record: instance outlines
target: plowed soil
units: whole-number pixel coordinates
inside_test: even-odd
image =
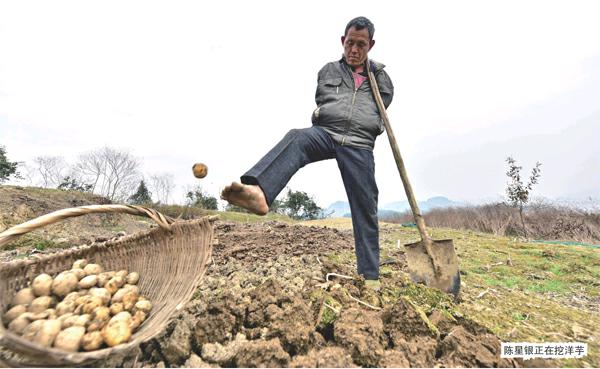
[[[169,326],[165,332],[125,357],[114,357],[102,366],[154,367],[465,367],[517,367],[517,362],[500,358],[500,341],[486,329],[462,316],[455,316],[443,310],[424,311],[409,299],[399,296],[389,299],[365,289],[362,279],[355,275],[352,263],[336,263],[330,254],[352,252],[354,246],[351,231],[319,227],[306,227],[275,222],[253,224],[217,222],[215,237],[219,240],[213,251],[213,261],[194,298]],[[396,257],[395,269],[405,268],[400,252]],[[327,273],[347,274],[351,279],[334,276]]]

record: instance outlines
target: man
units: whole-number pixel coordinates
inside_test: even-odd
[[[373,24],[366,17],[357,17],[349,22],[341,39],[344,51],[342,59],[325,65],[319,72],[316,94],[317,107],[312,116],[313,127],[302,129],[293,129],[251,169],[241,177],[241,183],[234,182],[222,191],[221,198],[232,204],[242,207],[256,214],[265,215],[269,210],[269,206],[295,173],[306,164],[327,159],[336,159],[350,204],[355,241],[355,250],[359,274],[364,276],[368,288],[379,290],[379,234],[377,214],[378,190],[375,180],[373,150],[376,137],[383,132],[383,125],[371,89],[366,69],[367,54],[375,44]],[[375,75],[385,106],[391,103],[393,95],[393,85],[382,64],[369,61],[369,66]]]

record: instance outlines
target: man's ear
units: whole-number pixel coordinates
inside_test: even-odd
[[[345,36],[341,36],[341,42],[343,46],[345,41]]]
[[[375,44],[375,40],[371,40],[370,43],[369,48],[369,52]]]

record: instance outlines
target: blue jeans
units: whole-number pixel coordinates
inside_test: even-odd
[[[272,149],[253,167],[240,178],[243,184],[257,185],[263,190],[269,207],[296,172],[307,164],[318,161],[335,158],[338,164],[350,205],[355,242],[355,251],[357,259],[358,271],[366,279],[379,279],[379,233],[377,213],[378,191],[374,175],[375,165],[372,151],[339,145],[323,130],[316,126],[308,128],[290,130],[278,144]]]

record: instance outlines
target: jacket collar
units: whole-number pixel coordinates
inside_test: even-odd
[[[377,62],[371,59],[369,59],[371,71],[374,73],[376,73],[383,69],[384,69],[385,65],[382,63]],[[352,70],[352,69],[347,63],[345,59],[345,57],[342,53],[342,56],[339,62],[344,65],[349,69]]]

